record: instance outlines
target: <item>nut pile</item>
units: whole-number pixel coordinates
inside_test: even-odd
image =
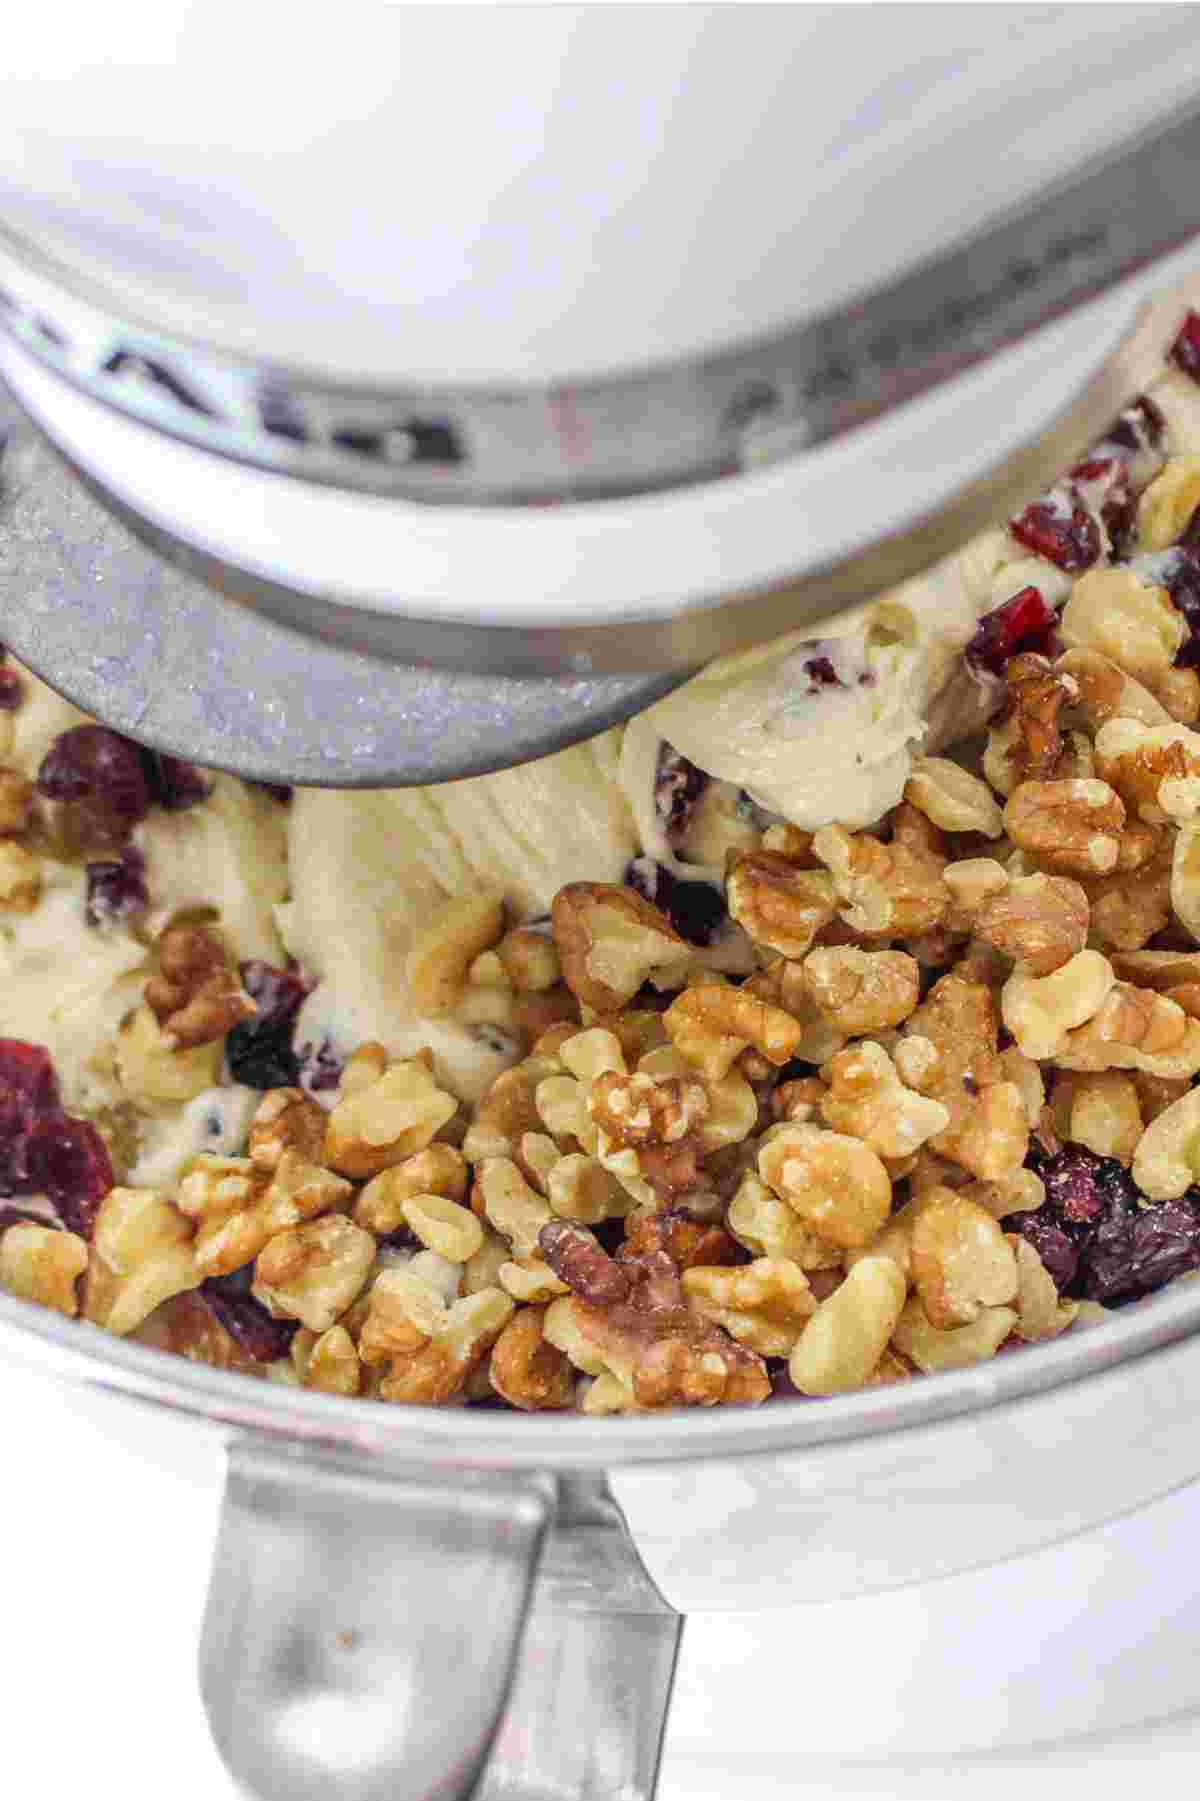
[[[11,1040],[0,1045],[0,1185],[14,1200],[0,1218],[0,1282],[15,1294],[194,1359],[348,1397],[604,1414],[828,1396],[964,1366],[1045,1338],[1200,1267],[1200,637],[1200,459],[1166,457],[1158,409],[1143,398],[1085,463],[1011,525],[1019,543],[1074,579],[1060,611],[1029,585],[981,622],[965,660],[992,703],[990,732],[951,757],[917,756],[902,802],[868,831],[746,817],[726,863],[723,904],[752,973],[731,977],[639,885],[568,884],[544,923],[512,921],[498,892],[468,895],[447,907],[409,955],[408,982],[430,1020],[457,1010],[512,1040],[515,1059],[471,1110],[445,1088],[432,1051],[395,1061],[375,1042],[302,1088],[288,1033],[304,990],[302,972],[233,963],[214,924],[183,919],[162,930],[142,1003],[123,1020],[113,1058],[129,1102],[148,1111],[193,1097],[226,1065],[262,1092],[241,1155],[194,1155],[168,1191],[114,1182],[105,1134],[63,1113],[45,1053]],[[134,758],[99,815],[91,798],[110,750],[99,727],[67,757],[52,751],[40,790],[98,868],[97,905],[137,905],[125,820],[145,804],[146,765]],[[0,772],[4,906],[33,908],[39,883],[29,784]],[[677,813],[700,784],[671,752],[670,800]]]

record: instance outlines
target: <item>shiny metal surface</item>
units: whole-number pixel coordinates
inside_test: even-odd
[[[1193,171],[1200,154],[1200,112],[1192,102],[1085,169],[944,253],[835,311],[702,359],[558,386],[339,388],[305,372],[188,341],[128,315],[106,293],[86,291],[27,238],[0,228],[0,323],[29,354],[100,401],[213,452],[291,475],[433,504],[524,505],[621,497],[735,476],[745,469],[809,453],[927,391],[1168,253],[1200,231],[1200,197]]]
[[[240,1787],[257,1801],[305,1801],[331,1784],[345,1801],[522,1801],[651,1801],[682,1623],[645,1575],[616,1504],[598,1478],[457,1481],[450,1488],[423,1472],[373,1467],[239,1440],[231,1446],[223,1512],[200,1652],[201,1690],[215,1741]]]
[[[425,1477],[396,1482],[369,1468],[242,1443],[231,1447],[225,1499],[200,1652],[201,1690],[216,1744],[241,1786],[259,1801],[307,1801],[333,1783],[342,1801],[465,1801],[472,1791],[504,1704],[534,1568],[552,1502],[550,1481],[439,1484]]]
[[[600,730],[650,703],[682,679],[676,676],[519,679],[409,667],[307,639],[216,593],[198,574],[195,559],[157,539],[153,552],[91,495],[25,419],[0,386],[0,555],[0,637],[32,668],[87,712],[157,748],[261,780],[337,786],[417,784],[476,774],[550,752]]]

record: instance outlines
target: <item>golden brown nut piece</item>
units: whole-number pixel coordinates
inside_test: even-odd
[[[173,1049],[187,1049],[221,1038],[238,1022],[254,1017],[258,1008],[243,988],[222,939],[210,928],[202,925],[169,926],[156,945],[158,972],[147,981],[144,997]]]

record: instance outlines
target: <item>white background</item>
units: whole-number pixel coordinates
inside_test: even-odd
[[[772,1612],[693,1614],[686,1629],[659,1801],[779,1801],[797,1795],[880,1801],[1013,1801],[1014,1797],[1123,1795],[1142,1781],[1155,1801],[1190,1801],[1200,1787],[1200,1727],[1179,1713],[1200,1698],[1200,1489],[1193,1486],[1129,1518],[1017,1562],[891,1594]],[[126,1801],[233,1801],[234,1791],[210,1743],[196,1688],[195,1658],[220,1495],[220,1460],[192,1434],[151,1462],[121,1442],[125,1410],[8,1370],[0,1375],[0,1403],[6,1420],[5,1543],[0,1666],[7,1793],[36,1798],[116,1793]],[[1151,1715],[1176,1717],[1146,1733],[1105,1735],[1106,1720],[1130,1714],[1131,1696]],[[1095,1726],[1098,1735],[1030,1750],[1029,1740],[1051,1738],[1061,1717]],[[964,1756],[967,1744],[993,1749]]]

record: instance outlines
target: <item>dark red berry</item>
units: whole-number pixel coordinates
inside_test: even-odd
[[[686,836],[696,805],[710,782],[708,775],[664,742],[660,748],[655,780],[655,810],[667,840],[673,849],[678,849]]]
[[[274,1318],[250,1291],[251,1272],[248,1268],[228,1276],[209,1278],[200,1285],[199,1294],[215,1318],[248,1358],[258,1361],[274,1361],[287,1356],[298,1321]]]
[[[1047,498],[1032,503],[1009,524],[1013,535],[1029,549],[1069,573],[1078,573],[1091,567],[1098,559],[1102,546],[1100,529],[1095,519],[1078,501],[1073,491],[1053,490]]]
[[[281,969],[259,960],[241,964],[242,983],[259,1009],[256,1016],[233,1027],[226,1040],[226,1058],[235,1081],[259,1089],[296,1085],[299,1078],[299,1062],[291,1042],[295,1018],[309,988],[297,970]]]
[[[708,945],[729,916],[720,891],[707,881],[688,882],[675,877],[668,869],[648,857],[632,860],[625,869],[624,883],[665,913],[676,931],[688,942],[698,946]]]
[[[12,712],[18,710],[23,703],[25,697],[24,686],[17,671],[7,666],[0,666],[0,711]]]
[[[262,790],[268,794],[281,805],[290,804],[294,792],[290,785],[278,784],[247,778],[249,786]]]
[[[1104,437],[1104,442],[1136,454],[1146,449],[1156,450],[1161,446],[1167,424],[1161,410],[1149,396],[1142,395],[1123,411]]]
[[[29,1187],[28,1142],[31,1131],[39,1118],[60,1112],[58,1086],[50,1056],[44,1048],[21,1041],[4,1039],[0,1043],[0,1193],[13,1194]]]
[[[842,685],[832,661],[828,656],[817,656],[804,661],[802,666],[810,681],[810,686],[813,691],[823,687]]]
[[[145,862],[141,853],[133,846],[127,846],[119,860],[91,862],[86,867],[86,893],[85,916],[89,926],[102,927],[123,921],[145,910],[150,901],[145,877]]]
[[[968,664],[1001,676],[1010,658],[1021,652],[1042,651],[1048,647],[1057,623],[1057,616],[1036,587],[1028,585],[999,607],[982,618],[964,652]]]
[[[86,1121],[62,1115],[40,1119],[29,1135],[27,1153],[30,1187],[48,1195],[66,1228],[89,1240],[91,1236],[99,1206],[113,1185],[113,1171],[107,1148],[95,1127]]]
[[[1170,353],[1170,359],[1194,381],[1200,383],[1200,314],[1189,310]]]
[[[54,740],[41,764],[36,784],[40,794],[69,808],[74,834],[82,850],[118,849],[146,814],[152,801],[142,753],[137,745],[100,725],[84,725],[68,729]]]
[[[1070,481],[1075,490],[1087,488],[1093,507],[1097,508],[1108,534],[1114,555],[1119,556],[1128,552],[1135,539],[1137,505],[1128,468],[1125,463],[1115,457],[1105,457],[1082,462],[1070,471]]]
[[[1182,667],[1200,667],[1200,532],[1197,528],[1197,515],[1193,515],[1178,548],[1172,550],[1162,559],[1154,572],[1154,579],[1166,589],[1173,604],[1183,616],[1188,629],[1188,635],[1175,658],[1176,664]]]

